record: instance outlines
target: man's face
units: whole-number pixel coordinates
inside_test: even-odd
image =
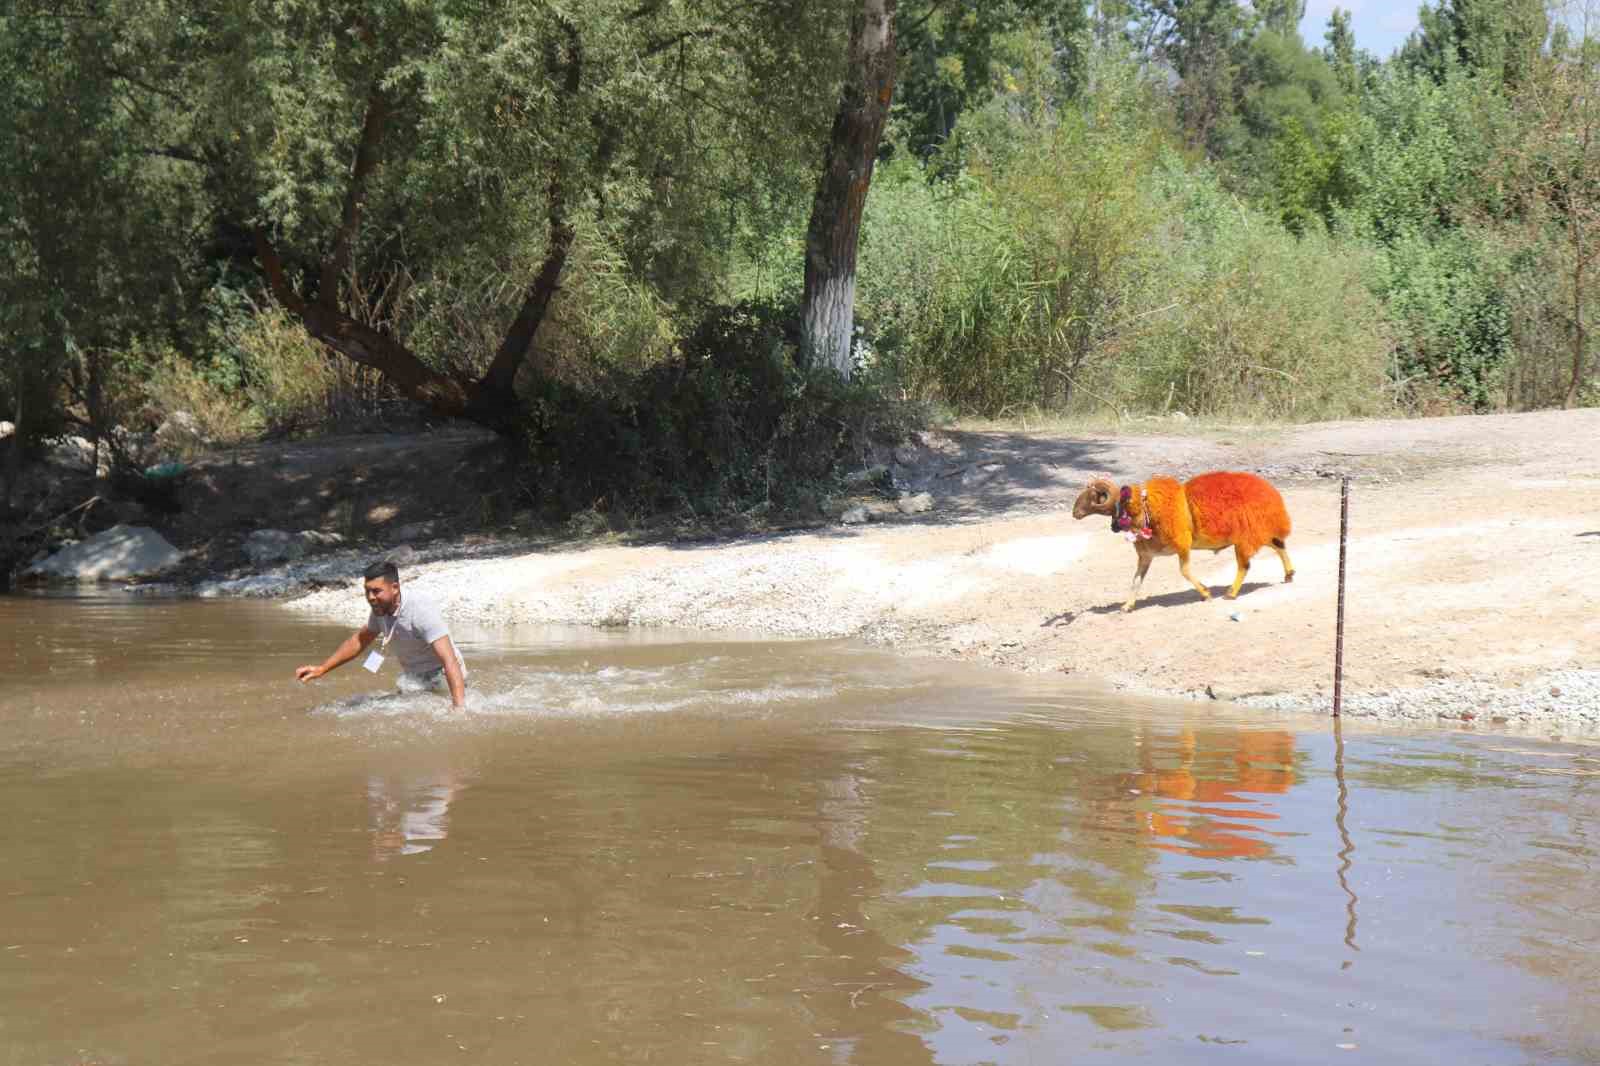
[[[370,607],[381,615],[393,615],[399,596],[399,584],[381,577],[368,580],[364,583],[365,598]]]

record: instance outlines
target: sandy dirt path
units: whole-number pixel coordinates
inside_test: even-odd
[[[1304,709],[1326,704],[1332,676],[1341,475],[1351,477],[1345,664],[1349,710],[1386,716],[1600,719],[1600,410],[1424,420],[1329,423],[1271,430],[1199,431],[1164,422],[1161,431],[1077,436],[1007,431],[934,433],[896,451],[893,473],[906,492],[929,492],[935,504],[927,513],[811,532],[686,546],[600,547],[472,560],[441,557],[411,569],[406,578],[440,597],[452,617],[496,623],[550,622],[744,631],[785,637],[854,636],[902,650],[1065,674],[1132,692],[1217,698]],[[1258,470],[1281,487],[1295,526],[1289,545],[1298,573],[1290,585],[1270,551],[1258,556],[1238,601],[1222,598],[1233,573],[1232,552],[1196,554],[1195,573],[1217,594],[1206,603],[1183,581],[1171,556],[1155,561],[1135,612],[1120,613],[1134,567],[1134,551],[1099,518],[1073,521],[1071,504],[1090,474],[1105,470],[1124,483],[1162,473],[1185,477],[1210,469]],[[296,601],[299,607],[355,622],[365,613],[351,589],[326,589]]]

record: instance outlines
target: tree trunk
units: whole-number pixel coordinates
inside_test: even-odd
[[[1565,408],[1578,407],[1578,395],[1584,385],[1584,270],[1592,253],[1586,245],[1586,225],[1594,216],[1594,200],[1578,193],[1570,204],[1566,224],[1573,240],[1573,378],[1566,386]],[[1590,150],[1594,144],[1594,113],[1589,108],[1594,100],[1595,87],[1586,76],[1579,87],[1582,98],[1581,111],[1582,132],[1578,157],[1582,170],[1589,170],[1592,160]],[[1581,68],[1584,74],[1593,74],[1588,61],[1592,40],[1589,36],[1590,5],[1584,5],[1584,36],[1580,45],[1586,59]],[[1588,182],[1580,182],[1579,190]]]
[[[1578,259],[1574,273],[1574,330],[1571,377],[1564,400],[1564,408],[1571,409],[1576,407],[1583,382],[1585,358],[1585,333],[1583,315],[1583,272],[1581,235],[1578,240]]]
[[[341,222],[332,246],[323,258],[317,296],[320,303],[329,308],[337,308],[339,301],[339,286],[351,265],[355,241],[359,233],[369,178],[379,163],[379,152],[389,112],[389,104],[379,84],[375,83],[369,94],[361,135],[358,142],[341,215]]]
[[[362,324],[338,308],[332,300],[321,298],[311,303],[304,300],[289,282],[275,247],[259,229],[253,232],[259,257],[276,300],[302,323],[310,336],[356,363],[376,369],[412,399],[445,416],[464,417],[469,407],[468,387],[462,382],[432,369],[398,341],[383,332]]]
[[[318,305],[305,306],[301,314],[302,321],[309,334],[330,348],[357,363],[377,369],[406,395],[438,414],[450,417],[465,417],[470,406],[468,387],[461,381],[430,368],[405,346],[387,334],[362,324],[343,312]]]
[[[896,69],[895,0],[862,0],[862,9],[852,22],[849,46],[849,65],[816,190],[807,236],[801,329],[805,357],[815,364],[829,366],[845,377],[850,376],[857,245],[864,206],[878,149],[895,86]]]
[[[533,357],[535,336],[545,319],[560,282],[576,234],[568,214],[568,195],[562,159],[551,161],[547,182],[547,241],[544,259],[489,367],[474,390],[474,409],[491,419],[516,409],[515,380],[519,369]],[[567,37],[565,56],[553,40],[546,45],[545,66],[552,79],[560,86],[560,97],[568,103],[575,100],[582,85],[584,54],[576,25],[564,20]]]
[[[340,226],[319,265],[316,298],[306,298],[297,292],[266,232],[255,230],[257,252],[275,297],[319,342],[353,361],[377,370],[411,399],[444,416],[469,419],[507,436],[519,433],[519,411],[514,386],[518,371],[533,358],[535,336],[548,314],[575,239],[563,161],[551,163],[548,193],[548,241],[545,257],[486,373],[477,381],[453,377],[430,368],[399,340],[354,318],[341,306],[340,281],[352,265],[368,182],[378,166],[391,108],[378,83],[371,91],[347,186]],[[565,100],[574,100],[582,84],[583,54],[576,24],[565,22],[565,50],[554,40],[546,45],[545,63]],[[602,169],[611,152],[609,139],[600,148]]]
[[[534,354],[534,340],[555,295],[575,237],[575,230],[567,216],[566,196],[559,161],[552,164],[548,187],[548,221],[546,253],[538,271],[490,366],[475,389],[474,402],[483,413],[490,414],[495,410],[508,410],[515,407],[515,381],[518,371]]]

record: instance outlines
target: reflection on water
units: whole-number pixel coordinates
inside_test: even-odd
[[[460,718],[358,673],[309,689],[283,679],[330,632],[265,605],[127,604],[0,600],[0,658],[0,804],[9,813],[0,873],[0,1045],[14,1062],[802,1062],[884,1064],[1157,1060],[1320,1063],[1344,1054],[1382,1062],[1588,1062],[1600,1057],[1593,874],[1596,750],[1579,744],[1345,731],[1325,723],[1096,702],[1045,680],[996,676],[832,644],[678,643],[626,634],[463,632],[482,710]],[[138,650],[140,624],[156,635],[166,666]],[[118,638],[97,648],[83,625]]]
[[[1150,846],[1210,858],[1266,858],[1273,854],[1269,826],[1278,816],[1251,796],[1285,794],[1293,782],[1294,735],[1283,731],[1234,729],[1206,738],[1205,744],[1195,730],[1186,729],[1169,738],[1145,734],[1137,740],[1141,771],[1118,778],[1132,795],[1152,796],[1156,802],[1135,805],[1137,824],[1154,839]]]
[[[407,779],[377,772],[368,777],[367,788],[369,812],[375,858],[380,860],[425,852],[447,837],[450,805],[462,784],[453,776]]]
[[[1345,772],[1345,748],[1341,716],[1336,716],[1332,723],[1335,750],[1334,757],[1334,771],[1337,790],[1337,811],[1335,820],[1340,846],[1337,857],[1339,863],[1337,875],[1340,886],[1347,898],[1346,910],[1348,918],[1344,940],[1345,945],[1353,951],[1359,950],[1356,941],[1358,897],[1352,887],[1348,876],[1353,865],[1355,845],[1348,826],[1349,810],[1349,790]],[[1343,966],[1351,965],[1347,960]]]

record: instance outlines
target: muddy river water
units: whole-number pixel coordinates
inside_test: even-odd
[[[451,718],[437,696],[402,696],[353,664],[308,688],[292,681],[293,666],[323,658],[345,631],[269,604],[103,599],[0,598],[0,1064],[361,1063],[1310,1063],[1569,1063],[1600,1061],[1600,750],[1580,742],[1367,729],[1175,704],[1148,706],[1097,699],[1063,683],[910,659],[843,643],[716,641],[586,631],[457,629],[474,685],[471,714]]]

